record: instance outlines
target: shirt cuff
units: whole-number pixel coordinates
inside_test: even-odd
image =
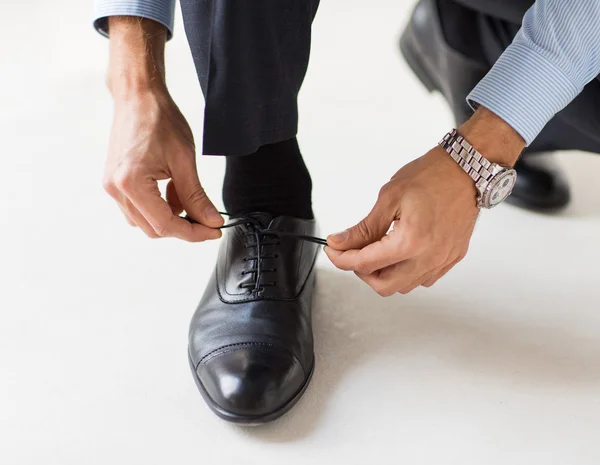
[[[167,41],[172,38],[174,26],[174,16],[175,0],[155,0],[150,2],[146,0],[97,0],[94,5],[93,25],[98,32],[106,37],[109,37],[108,24],[108,17],[113,16],[131,16],[144,18],[153,20],[163,25],[167,28]]]
[[[534,49],[519,43],[513,43],[505,51],[490,71],[479,83],[468,96],[467,100],[473,109],[482,105],[503,119],[524,138],[528,146],[532,143],[552,117],[570,103],[582,90],[554,63]]]

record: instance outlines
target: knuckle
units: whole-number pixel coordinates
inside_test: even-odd
[[[444,264],[448,263],[450,256],[450,254],[443,249],[440,249],[433,251],[430,259],[428,265],[429,263],[430,268],[436,268]]]
[[[370,275],[374,271],[370,265],[366,262],[364,260],[360,260],[356,263],[354,272],[355,271],[361,274],[366,275]]]
[[[171,230],[169,226],[161,223],[154,226],[154,230],[158,238],[159,237],[169,237],[171,234]]]
[[[346,267],[344,267],[344,265],[339,259],[339,257],[331,253],[326,249],[326,254],[334,266],[339,269],[345,271],[347,271]]]
[[[358,274],[366,276],[366,275],[370,275],[372,272],[368,267],[364,266],[357,266],[355,270]]]
[[[349,265],[342,263],[338,263],[334,262],[334,265],[339,269],[343,271],[353,271],[351,267]]]
[[[187,160],[195,163],[195,144],[193,141],[193,136],[190,132],[190,140],[186,140],[179,145],[178,146],[178,150],[176,153],[182,156]]]
[[[397,198],[396,189],[394,185],[390,183],[386,183],[380,190],[378,195],[377,204],[384,209],[388,210],[394,207],[397,202]]]
[[[393,288],[388,284],[387,283],[375,282],[372,287],[376,293],[382,297],[388,297],[392,296],[395,292]]]
[[[199,185],[198,185],[191,190],[188,195],[187,195],[185,200],[192,203],[200,202],[204,201],[207,197],[207,195],[203,187]]]
[[[115,186],[111,178],[107,176],[104,176],[102,180],[102,186],[105,191],[106,192],[112,196],[115,192]]]
[[[378,199],[381,200],[382,200],[388,197],[389,196],[392,189],[391,188],[390,183],[385,183],[387,184],[383,185],[379,191],[378,195]]]
[[[124,168],[114,173],[112,182],[117,188],[123,192],[126,192],[131,190],[134,184],[134,176],[132,170],[128,168]]]
[[[371,237],[370,232],[369,226],[365,220],[361,220],[358,224],[357,223],[356,230],[359,236],[363,239],[367,239]]]

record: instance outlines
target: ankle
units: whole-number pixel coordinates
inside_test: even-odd
[[[255,154],[227,158],[226,170],[223,188],[223,199],[225,206],[230,213],[243,214],[260,211],[276,216],[291,216],[310,220],[313,216],[311,204],[312,180],[301,155],[296,138],[261,147]]]

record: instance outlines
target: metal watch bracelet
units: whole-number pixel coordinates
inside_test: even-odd
[[[454,129],[450,132],[440,141],[439,145],[447,151],[448,153],[459,165],[475,182],[480,190],[484,190],[495,173],[492,172],[492,163],[485,158],[475,149]]]
[[[481,208],[493,208],[507,198],[511,193],[516,182],[517,174],[513,168],[505,167],[491,162],[484,157],[461,136],[455,128],[445,136],[439,144],[452,158],[473,180],[480,195],[477,199],[477,206]]]

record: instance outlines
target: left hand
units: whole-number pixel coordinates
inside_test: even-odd
[[[369,215],[355,226],[341,233],[329,236],[325,252],[336,267],[352,271],[382,296],[390,296],[397,292],[405,294],[420,286],[430,287],[466,256],[479,211],[476,202],[477,191],[472,180],[448,155],[441,147],[436,147],[425,155],[400,169],[381,190],[377,201]]]

